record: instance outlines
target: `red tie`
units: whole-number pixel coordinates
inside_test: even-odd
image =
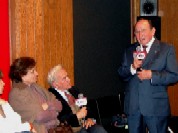
[[[69,105],[74,105],[75,103],[75,98],[70,94],[66,92],[64,92],[66,97],[67,97]]]
[[[147,46],[143,46],[143,52],[144,50],[147,55],[146,47],[147,49]]]

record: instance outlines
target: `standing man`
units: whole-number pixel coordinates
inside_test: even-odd
[[[51,88],[49,88],[49,91],[53,93],[59,101],[61,101],[63,107],[61,112],[59,113],[58,118],[61,122],[67,121],[69,125],[71,125],[74,132],[75,133],[107,133],[103,127],[96,124],[95,123],[92,118],[87,118],[87,114],[88,112],[86,107],[84,107],[80,108],[76,106],[75,101],[78,97],[79,92],[74,88],[72,88],[70,80],[66,71],[60,64],[52,68],[48,74],[48,83],[50,84]],[[83,119],[83,123],[82,121]]]
[[[147,127],[150,133],[166,133],[168,125],[168,117],[170,114],[170,108],[167,90],[168,85],[174,83],[178,82],[178,68],[174,46],[161,42],[154,37],[156,29],[152,25],[151,21],[146,19],[140,19],[135,26],[135,34],[137,41],[136,43],[131,45],[125,52],[122,63],[118,70],[119,75],[123,78],[123,80],[127,82],[125,93],[125,106],[124,108],[128,118],[129,133],[143,133],[143,127]],[[146,57],[142,60],[133,57],[133,54],[138,46],[142,49],[146,47],[147,54],[145,54]],[[138,52],[135,53],[139,54]]]

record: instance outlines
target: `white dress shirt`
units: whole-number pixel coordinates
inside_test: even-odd
[[[68,98],[66,97],[65,92],[69,93],[68,94],[70,93],[66,90],[64,91],[58,90],[56,87],[55,89],[66,101],[67,102],[68,102]]]

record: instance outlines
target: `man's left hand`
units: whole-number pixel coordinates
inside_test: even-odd
[[[151,79],[152,77],[152,71],[150,70],[146,70],[142,69],[142,70],[137,72],[137,75],[140,80]]]
[[[87,130],[89,126],[90,127],[96,123],[92,120],[94,119],[89,118],[86,120],[85,121],[83,124],[83,125]]]

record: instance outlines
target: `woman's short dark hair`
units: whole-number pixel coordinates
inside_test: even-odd
[[[10,77],[12,81],[18,82],[22,82],[22,76],[26,75],[28,70],[34,67],[35,67],[36,63],[34,59],[31,57],[22,57],[15,59],[10,67],[9,77]]]

